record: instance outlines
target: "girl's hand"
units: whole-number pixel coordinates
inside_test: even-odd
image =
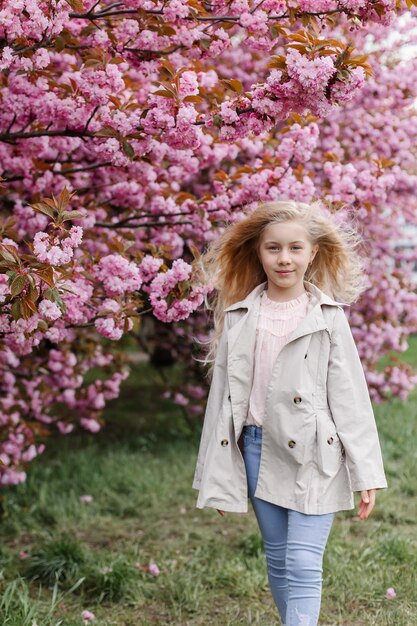
[[[369,490],[361,491],[361,500],[358,507],[358,517],[361,519],[367,519],[371,513],[375,505],[376,489],[371,489]]]
[[[216,509],[219,514],[223,517],[225,514],[226,513],[222,510]]]

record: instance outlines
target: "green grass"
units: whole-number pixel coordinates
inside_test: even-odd
[[[52,440],[45,454],[32,463],[27,483],[3,492],[1,503],[0,586],[0,625],[5,626],[82,626],[81,612],[85,609],[95,612],[99,626],[231,626],[246,625],[271,626],[280,624],[267,585],[262,546],[253,514],[219,516],[214,510],[195,510],[195,492],[190,488],[199,434],[190,432],[180,410],[161,399],[162,387],[152,371],[141,364],[125,384],[122,397],[108,408],[108,426],[100,435],[73,435]],[[376,511],[367,522],[357,522],[352,512],[338,514],[326,551],[321,625],[331,626],[417,626],[417,420],[417,391],[405,403],[395,400],[376,408],[390,489],[379,493]],[[413,340],[405,359],[417,366],[417,340]],[[155,578],[145,570],[151,561],[157,562],[162,574]],[[388,587],[395,587],[398,597],[389,601],[384,596]],[[92,503],[80,502],[80,495],[92,495]],[[30,555],[26,558],[18,558],[22,551]]]

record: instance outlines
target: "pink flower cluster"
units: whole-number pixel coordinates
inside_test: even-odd
[[[208,293],[208,287],[200,285],[193,286],[189,284],[187,290],[187,296],[180,298],[174,298],[173,302],[169,304],[167,298],[181,283],[186,283],[191,277],[192,267],[181,259],[177,259],[172,263],[172,268],[163,273],[159,273],[152,281],[150,285],[150,301],[153,308],[153,312],[156,317],[162,321],[167,322],[173,322],[185,319],[202,304],[205,294]]]
[[[118,254],[109,254],[102,258],[99,262],[96,272],[97,279],[102,282],[105,292],[109,297],[120,296],[139,290],[142,283],[140,272],[138,267],[134,262],[130,261]]]
[[[95,320],[94,324],[97,331],[100,335],[108,339],[115,340],[119,340],[127,330],[132,329],[133,323],[131,319],[127,317],[127,329],[126,328],[126,317],[122,314],[120,305],[115,299],[107,299],[102,302],[102,307],[98,312],[100,316]]]
[[[34,241],[34,252],[39,261],[55,266],[59,266],[69,263],[73,257],[74,251],[81,243],[83,234],[83,227],[76,226],[72,226],[68,233],[65,233],[66,236],[62,239],[58,236],[53,237],[45,232],[39,232],[35,234]]]
[[[14,485],[18,484],[26,479],[26,473],[23,469],[18,469],[22,464],[27,464],[34,458],[43,452],[45,447],[43,444],[39,445],[35,445],[32,434],[28,428],[22,424],[19,424],[18,415],[15,411],[9,416],[3,414],[0,409],[0,424],[4,432],[8,428],[8,436],[0,444],[0,485]]]

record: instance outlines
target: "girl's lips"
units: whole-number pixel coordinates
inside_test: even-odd
[[[281,274],[285,274],[285,275],[293,272],[291,271],[293,270],[287,270],[285,271],[277,271],[277,273]]]

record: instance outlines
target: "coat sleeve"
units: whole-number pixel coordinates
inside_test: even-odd
[[[347,318],[343,310],[338,309],[334,319],[334,323],[331,337],[330,354],[328,368],[328,402],[339,437],[345,450],[347,466],[350,474],[352,490],[357,491],[387,487],[378,435],[373,410],[363,369]]]
[[[224,397],[226,392],[227,378],[227,345],[228,317],[226,313],[224,323],[224,327],[217,350],[209,393],[207,401],[202,432],[193,483],[193,488],[199,490],[208,446],[217,422],[221,413]]]

